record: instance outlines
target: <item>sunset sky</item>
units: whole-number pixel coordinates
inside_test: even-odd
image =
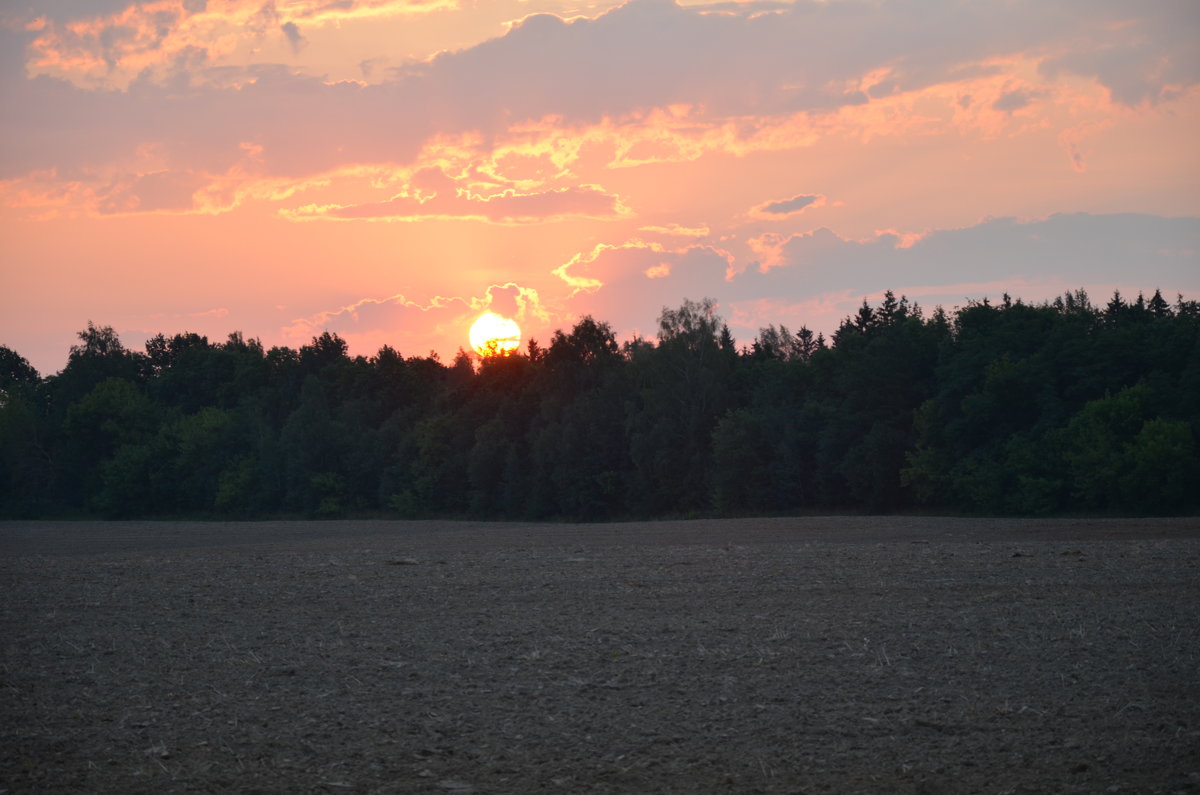
[[[1200,8],[1196,0],[972,2],[631,0],[625,4],[527,0],[6,0],[0,9],[0,337],[47,375],[64,367],[69,346],[89,320],[114,327],[132,348],[156,332],[196,331],[220,342],[232,331],[295,347],[328,328],[368,356],[386,342],[407,356],[437,351],[448,363],[485,310],[516,318],[525,334],[542,340],[587,313],[611,323],[621,338],[653,334],[662,307],[711,296],[741,345],[769,322],[830,332],[860,303],[891,289],[930,308],[1009,293],[1036,302],[1082,286],[1100,304],[1116,289],[1200,298]]]

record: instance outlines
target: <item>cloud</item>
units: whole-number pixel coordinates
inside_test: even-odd
[[[1078,173],[1083,173],[1087,171],[1087,166],[1083,144],[1087,138],[1111,126],[1111,122],[1105,121],[1103,122],[1084,122],[1066,129],[1059,134],[1058,140],[1067,154],[1071,168]]]
[[[490,311],[507,318],[511,318],[523,323],[547,321],[551,318],[537,290],[527,286],[518,285],[512,281],[499,285],[493,284],[486,289],[484,299],[472,301],[472,307],[479,311]]]
[[[553,272],[571,289],[562,305],[567,318],[591,314],[608,322],[625,338],[635,334],[651,334],[655,326],[654,322],[664,307],[675,307],[685,297],[720,296],[726,271],[731,267],[733,256],[729,251],[706,244],[691,244],[673,247],[632,238],[620,244],[602,244],[575,256]]]
[[[864,240],[847,239],[824,227],[807,233],[762,235],[748,242],[752,254],[761,258],[758,268],[741,267],[729,278],[733,255],[727,251],[698,245],[675,249],[635,240],[618,245],[602,244],[562,265],[555,271],[573,290],[568,306],[585,301],[596,315],[610,320],[623,333],[649,328],[663,306],[675,306],[684,298],[710,297],[761,325],[780,321],[831,332],[837,325],[825,325],[821,318],[842,317],[866,296],[879,296],[886,288],[929,304],[1011,294],[1033,301],[1052,298],[1066,289],[1091,288],[1097,301],[1116,285],[1125,292],[1162,287],[1165,293],[1200,293],[1200,218],[1162,218],[1135,214],[1096,215],[1077,213],[1024,222],[1012,218],[990,219],[966,228],[930,230],[915,240],[889,230]],[[816,316],[805,316],[803,308],[810,307]],[[742,333],[754,333],[747,320]],[[772,320],[770,308],[780,312]]]
[[[28,48],[30,72],[63,77],[83,86],[124,89],[137,80],[168,80],[181,54],[202,50],[210,62],[238,59],[239,52],[261,49],[265,39],[279,34],[294,54],[307,43],[297,24],[302,22],[309,26],[339,25],[350,21],[425,14],[455,8],[455,0],[291,0],[283,5],[255,0],[152,0],[148,2],[88,3],[90,15],[61,12],[26,17],[25,26],[36,33]]]
[[[1192,44],[1200,35],[1199,15],[1186,3],[1088,4],[1086,25],[1058,4],[969,4],[925,12],[903,3],[800,3],[763,16],[756,4],[734,4],[715,11],[655,0],[634,0],[593,18],[564,19],[544,14],[528,17],[500,37],[410,64],[382,83],[335,82],[276,64],[228,62],[227,49],[244,46],[239,36],[276,37],[285,61],[288,39],[340,20],[436,11],[446,3],[357,0],[335,3],[307,0],[278,7],[245,0],[214,0],[204,6],[159,0],[68,22],[48,16],[36,32],[3,31],[4,62],[26,61],[1,75],[0,98],[16,109],[4,134],[0,179],[53,169],[64,181],[127,161],[140,143],[157,141],[166,148],[165,169],[220,175],[239,161],[245,141],[261,148],[261,175],[297,180],[358,164],[414,165],[432,141],[448,138],[470,139],[476,161],[502,171],[535,149],[538,165],[515,191],[536,195],[598,149],[611,151],[610,167],[685,161],[716,151],[740,154],[805,146],[831,135],[860,136],[950,129],[956,124],[985,125],[989,134],[1047,86],[1016,78],[1018,68],[1043,81],[1075,74],[1100,81],[1118,102],[1167,101],[1200,82]],[[510,206],[599,198],[577,194],[507,201]],[[542,217],[546,209],[508,210],[513,218]],[[85,75],[76,86],[44,75]],[[117,73],[129,75],[119,91],[109,90]],[[986,101],[982,99],[992,82],[1006,87]],[[338,201],[332,212],[349,212],[353,202]],[[964,107],[959,104],[965,93],[982,97]],[[360,74],[361,52],[347,70]]]
[[[820,194],[810,195],[800,194],[787,199],[769,201],[758,205],[751,209],[749,213],[751,217],[766,220],[785,218],[796,215],[811,207],[820,207],[826,203],[826,197]]]
[[[1089,46],[1066,47],[1050,52],[1040,65],[1039,72],[1047,79],[1056,79],[1061,73],[1069,73],[1096,80],[1109,91],[1114,101],[1130,107],[1171,101],[1200,80],[1200,59],[1196,53],[1195,43],[1200,32],[1200,8],[1187,0],[1162,0],[1148,13],[1132,13],[1120,3],[1105,3],[1097,17],[1088,16],[1089,34],[1095,37]]]
[[[1198,268],[1179,220],[1140,216],[1055,216],[1034,223],[1000,219],[949,230],[981,214],[1137,208],[1156,213],[1191,212],[1184,176],[1196,158],[1178,142],[1198,113],[1195,3],[999,2],[930,5],[885,1],[678,4],[652,0],[578,6],[587,16],[533,15],[503,29],[493,22],[415,56],[376,21],[400,14],[421,28],[454,27],[489,4],[464,4],[461,17],[438,2],[202,0],[88,3],[86,17],[55,0],[32,27],[0,25],[0,103],[8,110],[0,134],[0,201],[31,263],[41,251],[77,253],[86,244],[131,264],[188,255],[192,247],[252,268],[244,240],[299,273],[351,251],[355,265],[327,320],[357,335],[396,333],[410,351],[432,326],[457,340],[455,323],[489,295],[482,285],[513,279],[540,295],[537,304],[551,319],[589,313],[638,327],[684,297],[711,295],[731,307],[861,297],[887,287],[1012,283],[1105,284],[1139,276],[1186,288]],[[289,294],[261,298],[262,306],[325,307],[300,294],[320,280],[306,275]],[[437,239],[439,218],[479,220],[469,235]],[[416,220],[412,225],[284,224],[279,220]],[[498,1],[504,9],[564,8],[566,3]],[[245,308],[214,292],[203,305]],[[221,220],[148,216],[233,213]],[[822,208],[820,190],[847,202]]]
[[[589,252],[576,255],[552,272],[577,292],[582,291],[593,292],[603,287],[613,289],[615,285],[627,285],[631,281],[637,282],[642,278],[658,279],[692,262],[705,261],[712,264],[721,263],[718,269],[700,267],[700,270],[722,273],[732,264],[733,256],[730,252],[705,244],[693,244],[672,248],[656,242],[647,242],[636,238],[617,245],[599,244]],[[686,269],[692,276],[698,271]]]
[[[112,184],[97,198],[96,209],[100,214],[113,214],[130,212],[187,211],[193,209],[193,194],[207,182],[202,176],[184,172],[174,172],[165,170],[126,177]]]
[[[631,211],[616,197],[595,186],[584,185],[534,193],[522,194],[512,190],[488,196],[475,195],[458,188],[452,193],[445,191],[426,196],[410,193],[398,195],[386,201],[351,205],[307,205],[291,210],[280,211],[287,219],[296,221],[320,219],[409,221],[420,219],[472,219],[505,224],[540,223],[574,217],[597,219],[614,219],[629,215]]]
[[[1183,6],[1141,8],[1131,31],[1127,6],[1090,4],[1087,36],[1079,37],[1079,16],[1045,4],[973,3],[922,11],[906,3],[803,3],[765,17],[751,13],[706,14],[659,0],[635,0],[595,19],[576,19],[569,23],[548,15],[533,16],[500,39],[434,59],[424,77],[443,95],[462,95],[471,84],[483,102],[474,108],[481,117],[491,117],[502,107],[514,117],[536,119],[555,112],[568,120],[591,122],[680,103],[703,108],[706,118],[792,114],[801,111],[825,111],[867,103],[868,78],[884,69],[886,77],[868,89],[877,98],[990,73],[1002,67],[994,59],[1027,53],[1059,59],[1053,71],[1080,74],[1068,55],[1087,54],[1102,62],[1132,36],[1144,36],[1148,45],[1166,45],[1162,56],[1168,63],[1191,63],[1193,49],[1177,28],[1200,34],[1200,16]],[[1183,67],[1162,73],[1164,78],[1186,86],[1200,82],[1200,75]],[[1104,82],[1111,72],[1089,68],[1082,71]]]
[[[229,310],[225,308],[217,308],[189,314],[190,317],[201,318],[226,318],[229,314]]]
[[[674,223],[669,223],[665,225],[651,225],[639,227],[639,231],[655,234],[672,236],[702,238],[707,237],[711,234],[711,230],[707,225],[691,226],[685,226]]]
[[[212,215],[230,212],[248,201],[261,200],[279,202],[334,181],[387,183],[379,169],[350,168],[297,180],[264,176],[260,157],[262,148],[245,142],[240,147],[242,157],[222,173],[162,167],[167,160],[155,146],[143,146],[131,161],[108,169],[66,169],[67,177],[54,168],[0,181],[0,206],[16,210],[29,219],[47,220],[61,216],[108,216],[151,213]]]
[[[278,331],[285,344],[296,346],[304,344],[324,331],[335,332],[352,344],[352,349],[358,353],[369,353],[385,343],[404,351],[406,346],[418,339],[437,339],[446,335],[442,331],[447,324],[462,321],[469,313],[469,301],[457,297],[445,298],[436,296],[425,303],[410,300],[403,295],[398,294],[383,299],[365,298],[351,304],[296,319]]]
[[[551,318],[536,289],[509,282],[489,285],[481,296],[435,296],[424,301],[414,300],[400,294],[384,298],[365,298],[344,306],[296,319],[279,331],[282,338],[292,346],[304,344],[325,330],[346,338],[353,353],[366,355],[375,352],[386,343],[407,354],[425,355],[413,347],[420,341],[433,342],[436,349],[453,350],[467,345],[467,331],[473,319],[487,310],[517,320],[527,339],[532,331],[544,326]]]
[[[295,22],[289,21],[279,27],[287,39],[293,53],[298,53],[309,43],[301,33]]]
[[[759,269],[747,271],[732,284],[740,298],[752,298],[755,290],[819,292],[847,289],[868,292],[914,284],[933,285],[962,281],[961,275],[970,272],[972,281],[1015,280],[1049,277],[1080,285],[1138,277],[1176,284],[1181,288],[1200,287],[1200,218],[1165,218],[1132,214],[1099,215],[1079,214],[1055,214],[1043,220],[1024,222],[1011,218],[991,219],[963,229],[932,230],[912,244],[890,231],[864,241],[845,240],[826,228],[803,234],[762,236],[752,244],[763,259]],[[1169,256],[1161,253],[1168,249],[1177,252]]]
[[[758,269],[763,273],[776,268],[812,262],[835,253],[850,243],[827,228],[823,227],[808,232],[791,234],[777,233],[765,233],[749,240],[747,245],[759,256]]]
[[[341,331],[376,330],[397,325],[398,320],[413,312],[427,312],[455,306],[465,307],[470,302],[458,297],[444,298],[436,296],[427,303],[414,302],[400,293],[384,298],[366,298],[334,309],[321,311],[309,316],[295,319],[290,327],[293,331],[286,336],[312,336],[323,330]]]
[[[1022,296],[1030,300],[1050,299],[1061,286],[1098,288],[1119,284],[1138,289],[1158,287],[1186,292],[1200,290],[1200,218],[1166,218],[1129,214],[1100,216],[1080,213],[1024,222],[1011,218],[990,220],[962,229],[932,230],[912,246],[901,247],[902,240],[887,234],[868,241],[829,240],[814,245],[814,238],[794,237],[779,242],[778,267],[765,272],[748,271],[731,286],[732,299],[742,300],[781,295],[805,296],[848,291],[861,295],[874,294],[888,288],[917,297],[948,292],[949,287],[963,283],[1002,285],[998,290],[1020,295],[1021,285],[1053,285],[1053,289]],[[984,296],[961,293],[959,299]]]
[[[1011,112],[1022,109],[1030,104],[1032,100],[1032,93],[1019,89],[1006,92],[997,99],[991,105],[992,109],[1003,112]]]

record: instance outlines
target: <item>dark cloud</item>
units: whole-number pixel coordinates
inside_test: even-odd
[[[767,215],[785,216],[799,212],[823,198],[819,195],[798,195],[788,199],[768,202],[756,208],[756,212]]]
[[[1200,39],[1200,5],[1190,0],[1163,0],[1134,7],[1114,0],[1094,5],[1085,4],[1080,10],[1094,39],[1085,46],[1067,47],[1050,55],[1039,67],[1042,74],[1052,79],[1065,72],[1095,79],[1109,90],[1114,100],[1129,106],[1171,100],[1179,91],[1200,83],[1200,48],[1195,45]]]
[[[884,235],[864,241],[846,240],[826,228],[792,236],[777,236],[779,261],[765,273],[753,267],[727,281],[724,260],[718,251],[701,245],[677,251],[634,246],[607,248],[568,269],[571,276],[599,279],[605,286],[581,300],[623,332],[649,328],[663,306],[676,306],[683,297],[711,297],[727,308],[736,303],[766,301],[797,304],[826,295],[843,293],[857,298],[890,289],[911,294],[958,293],[964,284],[1001,284],[993,298],[1006,289],[1020,296],[1020,285],[1061,284],[1070,289],[1119,284],[1150,290],[1161,287],[1168,296],[1178,291],[1195,298],[1200,291],[1200,218],[1165,218],[1134,214],[1096,215],[1083,213],[1058,215],[1026,224],[1011,218],[994,219],[963,229],[933,231],[909,248],[899,248],[896,236]],[[644,270],[660,263],[670,264],[669,275],[648,280]],[[1034,301],[1054,296],[1023,295]],[[963,301],[985,295],[962,294]]]
[[[1032,98],[1029,92],[1021,90],[1013,90],[1003,94],[991,105],[992,109],[1003,112],[1010,112],[1018,110],[1027,106],[1031,103]]]
[[[24,53],[30,35],[4,31],[1,91],[8,107],[20,108],[3,130],[3,177],[53,167],[67,170],[126,157],[139,141],[167,141],[191,167],[222,172],[240,156],[239,144],[248,140],[263,147],[263,168],[272,175],[297,176],[325,171],[348,162],[408,162],[431,135],[479,131],[485,140],[520,122],[554,116],[568,124],[594,122],[678,103],[700,108],[707,119],[833,109],[869,101],[853,84],[873,69],[891,70],[872,95],[909,90],[997,69],[980,63],[1017,52],[1044,55],[1043,75],[1068,72],[1096,78],[1127,104],[1160,99],[1200,81],[1200,7],[1188,0],[1131,6],[1116,2],[915,4],[888,2],[802,2],[776,13],[756,14],[753,3],[742,13],[705,13],[664,0],[634,0],[597,18],[566,22],[549,14],[530,17],[501,37],[406,68],[396,79],[379,85],[333,84],[277,66],[212,68],[199,54],[175,65],[194,79],[161,84],[148,77],[123,92],[81,90],[49,78],[26,79],[15,53]],[[280,26],[278,14],[268,3],[256,24]],[[1011,110],[1030,98],[1016,92],[997,102]],[[294,46],[304,40],[294,22],[281,27]]]
[[[1200,290],[1200,218],[1165,218],[1138,214],[1096,215],[1081,213],[1053,215],[1042,221],[1022,223],[1010,218],[989,220],[969,228],[933,231],[908,248],[897,248],[895,237],[886,235],[863,242],[842,239],[827,230],[786,238],[779,248],[780,264],[765,274],[750,269],[730,285],[736,299],[808,294],[850,289],[864,294],[907,286],[1053,278],[1078,286],[1117,281],[1177,285],[1177,289]]]
[[[295,22],[289,21],[282,24],[280,28],[288,41],[293,53],[298,53],[307,45],[307,41],[300,31]]]
[[[59,23],[63,23],[85,19],[105,16],[117,13],[131,5],[130,0],[37,0],[36,4],[32,2],[20,4],[11,3],[10,13],[19,13],[21,4],[25,6],[26,17],[41,16]],[[190,2],[185,2],[186,8]]]
[[[103,214],[163,211],[185,211],[193,209],[193,194],[206,183],[203,177],[188,173],[161,171],[123,179],[111,186],[99,199],[96,209]]]

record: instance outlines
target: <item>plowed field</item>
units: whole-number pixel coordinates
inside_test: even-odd
[[[1200,520],[994,520],[840,517],[579,525],[424,522],[221,523],[0,523],[0,792],[1106,792],[1200,792]]]

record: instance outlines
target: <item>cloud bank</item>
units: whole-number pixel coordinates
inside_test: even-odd
[[[86,319],[142,330],[155,320],[228,324],[269,340],[294,341],[320,327],[341,330],[365,347],[391,338],[406,351],[456,350],[466,315],[517,290],[529,329],[541,334],[590,313],[634,334],[684,297],[717,297],[744,337],[776,311],[795,324],[836,323],[838,309],[888,288],[932,301],[962,301],[970,291],[1004,291],[1036,300],[1073,287],[1186,290],[1196,287],[1200,104],[1200,7],[1188,0],[1135,5],[1114,0],[977,0],[926,5],[886,0],[730,2],[499,0],[485,4],[432,0],[144,0],[97,0],[83,7],[63,0],[34,0],[0,13],[0,224],[8,289],[0,299],[0,342],[59,356]]]

